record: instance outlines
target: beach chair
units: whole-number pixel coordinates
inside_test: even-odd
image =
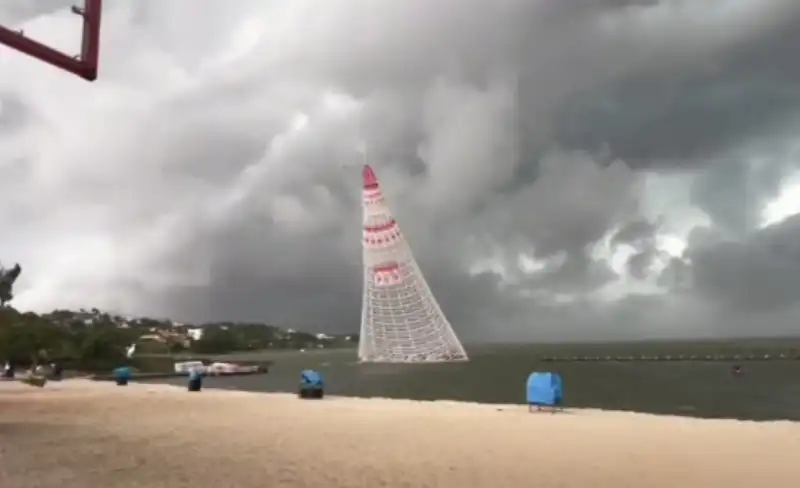
[[[189,373],[187,385],[187,390],[191,392],[198,392],[202,390],[203,376],[203,372],[197,369],[198,368],[193,368]]]
[[[132,371],[130,367],[122,366],[124,367],[119,367],[114,370],[113,374],[115,381],[118,386],[127,386],[132,376]]]

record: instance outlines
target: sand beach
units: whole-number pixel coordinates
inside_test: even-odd
[[[569,410],[560,414],[528,413],[524,406],[370,399],[328,398],[322,401],[300,401],[294,395],[207,390],[195,394],[172,386],[134,384],[124,387],[84,380],[69,380],[40,389],[14,382],[0,383],[0,485],[4,488],[84,488],[97,485],[105,488],[318,487],[460,487],[576,487],[728,488],[761,486],[794,488],[800,481],[800,423],[708,420],[589,410]]]

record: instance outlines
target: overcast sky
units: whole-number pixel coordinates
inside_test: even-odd
[[[92,84],[0,49],[0,260],[24,265],[15,303],[25,309],[96,307],[128,314],[166,316],[182,321],[253,320],[328,332],[354,331],[358,328],[361,286],[359,141],[363,139],[391,206],[445,312],[464,340],[539,340],[797,334],[800,330],[800,217],[791,216],[800,210],[800,2],[793,0],[231,0],[117,0],[106,2],[102,39],[100,79]],[[69,52],[78,51],[81,24],[66,8],[72,0],[2,0],[0,21]]]

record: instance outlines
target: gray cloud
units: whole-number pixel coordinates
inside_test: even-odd
[[[672,162],[702,160],[716,155],[720,147],[755,134],[769,132],[769,127],[783,123],[785,118],[795,116],[800,94],[796,87],[800,79],[800,72],[794,64],[785,62],[800,42],[800,31],[795,24],[787,24],[737,49],[725,50],[703,61],[705,66],[689,70],[636,72],[612,84],[597,87],[572,99],[564,105],[559,118],[559,136],[572,145],[591,148],[605,144],[612,148],[614,155],[633,165],[650,165],[665,160]]]
[[[789,266],[766,250],[779,235],[790,235],[791,220],[760,231],[764,206],[776,198],[796,172],[794,131],[800,107],[800,72],[792,61],[800,33],[800,4],[776,0],[754,2],[602,1],[489,2],[444,0],[439,2],[346,0],[276,3],[241,0],[235,6],[209,1],[120,1],[106,4],[101,80],[91,86],[3,51],[0,96],[0,167],[15,177],[0,181],[7,204],[0,211],[0,227],[16,229],[0,241],[0,258],[24,263],[17,304],[28,307],[95,306],[195,321],[218,319],[262,320],[332,331],[356,330],[360,308],[359,181],[357,143],[364,138],[386,194],[441,304],[461,333],[473,340],[616,338],[785,333],[796,305]],[[77,41],[78,27],[59,3],[16,2],[0,5],[0,16],[65,49]],[[675,239],[688,241],[686,252],[669,248]],[[744,317],[764,324],[753,332]],[[758,281],[764,294],[748,291]]]
[[[795,215],[780,223],[754,232],[744,241],[728,240],[699,244],[688,249],[685,258],[691,266],[696,291],[710,299],[722,301],[726,307],[758,311],[779,309],[796,304],[800,299],[796,279],[800,265],[800,248],[797,243],[800,230],[800,217]]]

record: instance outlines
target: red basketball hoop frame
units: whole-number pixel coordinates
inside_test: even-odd
[[[63,70],[78,76],[90,82],[96,80],[98,72],[102,0],[84,0],[84,8],[73,6],[72,12],[82,17],[83,23],[81,53],[76,56],[71,56],[25,36],[23,32],[9,29],[0,25],[0,44],[4,45]]]

